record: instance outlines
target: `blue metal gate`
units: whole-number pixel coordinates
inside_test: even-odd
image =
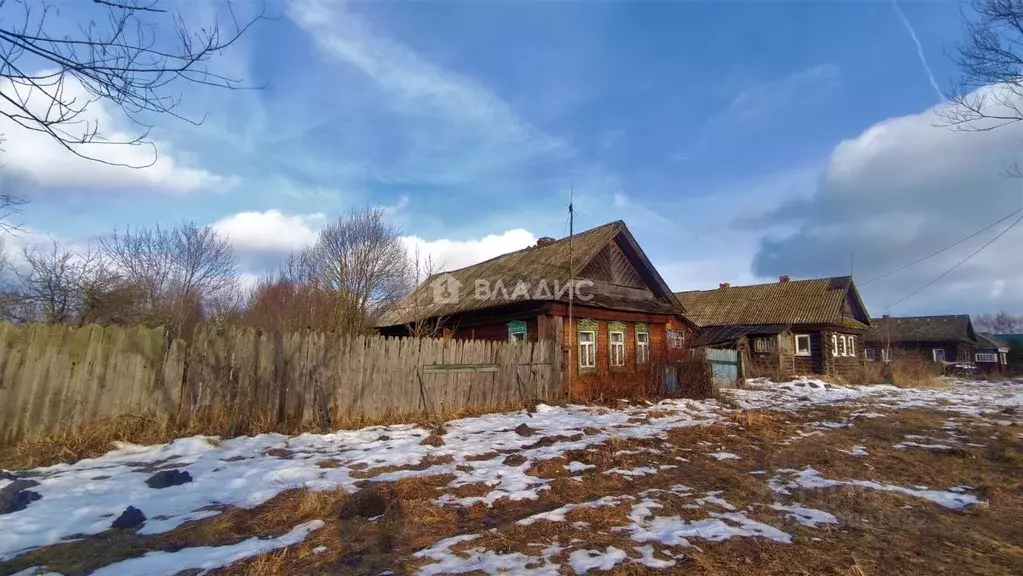
[[[723,349],[714,349],[708,348],[706,351],[706,359],[711,364],[713,380],[714,384],[720,386],[733,386],[737,383],[739,374],[739,359],[737,350]]]

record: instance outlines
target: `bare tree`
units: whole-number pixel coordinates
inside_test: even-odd
[[[1000,312],[996,314],[987,313],[978,315],[974,319],[974,325],[980,331],[1002,334],[1015,333],[1023,333],[1023,314],[1017,315],[1010,314],[1006,312]]]
[[[49,247],[34,246],[23,248],[25,270],[17,272],[21,290],[21,297],[33,313],[29,319],[38,320],[49,323],[64,323],[73,321],[76,312],[80,307],[84,291],[101,266],[98,255],[91,251],[83,254],[61,246],[59,242],[51,238]]]
[[[310,276],[314,281],[335,296],[333,323],[336,332],[359,333],[370,327],[374,316],[409,292],[413,277],[413,267],[397,226],[387,220],[384,210],[378,207],[361,211],[353,211],[339,218],[321,230],[316,244],[299,257],[299,269]]]
[[[173,268],[171,249],[171,232],[158,226],[153,229],[139,227],[134,229],[129,228],[122,232],[115,231],[109,237],[101,239],[101,250],[112,266],[127,284],[135,286],[142,294],[141,305],[150,309],[158,306],[161,298],[168,290]]]
[[[418,337],[432,337],[440,333],[448,320],[448,316],[431,316],[429,310],[432,304],[432,292],[416,290],[420,285],[428,280],[441,270],[442,265],[436,264],[431,256],[422,257],[418,246],[413,252],[414,272],[414,282],[411,293],[404,299],[393,305],[401,307],[400,314],[411,319],[406,325],[406,329],[411,336]]]
[[[53,3],[0,0],[0,113],[26,129],[44,133],[79,157],[117,165],[126,165],[95,157],[79,146],[92,143],[154,146],[147,140],[150,126],[145,123],[147,114],[169,115],[197,124],[204,119],[187,118],[176,111],[181,101],[180,83],[191,83],[230,89],[240,88],[240,81],[217,73],[208,66],[215,56],[238,40],[263,14],[262,9],[252,17],[240,20],[228,4],[229,24],[222,32],[219,22],[191,30],[186,22],[186,12],[192,4],[143,0],[94,0],[91,8],[82,1],[78,9],[98,12],[87,23],[70,30],[54,30],[59,23]],[[112,141],[85,111],[95,100],[113,104],[138,126],[135,134]],[[157,160],[154,147],[152,163]]]
[[[203,317],[205,308],[214,309],[227,302],[238,285],[238,265],[236,256],[226,238],[220,236],[212,227],[184,223],[169,229],[139,227],[115,233],[101,241],[102,252],[109,261],[112,270],[122,278],[124,286],[133,288],[144,311],[140,316],[147,323],[167,324],[179,334],[185,334]]]
[[[965,21],[965,39],[957,47],[953,59],[962,72],[948,96],[951,105],[943,109],[944,119],[950,127],[961,130],[988,131],[1023,120],[1023,0],[972,0],[972,15]]]

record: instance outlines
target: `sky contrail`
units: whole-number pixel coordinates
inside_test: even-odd
[[[894,10],[911,37],[916,47],[918,56],[926,73],[930,83],[939,98],[939,101],[945,99],[942,91],[938,85],[924,55],[922,45],[916,34],[914,29],[904,13],[899,6],[896,0],[891,0]]]

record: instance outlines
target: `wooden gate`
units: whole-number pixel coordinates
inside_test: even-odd
[[[731,387],[737,383],[739,376],[739,367],[740,363],[739,358],[738,351],[733,349],[718,349],[708,348],[706,351],[706,359],[711,365],[713,382],[716,386]]]

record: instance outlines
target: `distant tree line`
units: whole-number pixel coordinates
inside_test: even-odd
[[[166,326],[177,336],[188,338],[198,322],[217,321],[270,330],[308,329],[334,333],[355,334],[370,331],[377,315],[411,290],[422,277],[415,255],[405,249],[399,228],[389,221],[381,208],[349,212],[322,228],[315,243],[288,256],[278,269],[259,279],[254,286],[244,286],[237,256],[229,240],[212,227],[188,222],[169,227],[137,227],[114,231],[89,248],[77,249],[52,239],[45,244],[25,247],[17,257],[4,251],[0,263],[0,314],[4,320],[17,323],[38,322],[83,325],[87,323]]]
[[[987,313],[977,315],[973,319],[973,323],[976,330],[983,332],[988,332],[998,334],[1010,334],[1023,333],[1023,314],[1016,315],[1005,312],[1000,312],[995,314]]]

